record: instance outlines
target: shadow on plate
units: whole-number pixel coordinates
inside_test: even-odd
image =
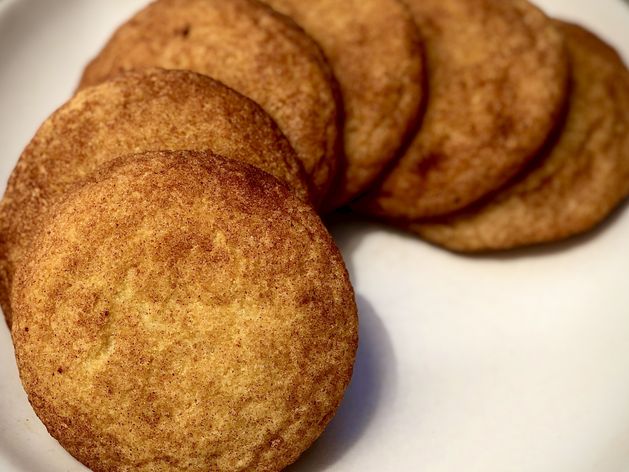
[[[368,217],[353,214],[348,210],[343,210],[330,215],[326,220],[326,224],[346,257],[350,274],[354,275],[351,265],[351,256],[354,251],[361,243],[363,238],[372,230],[382,231],[407,240],[414,240],[421,244],[430,246],[441,251],[456,255],[467,260],[490,260],[505,261],[528,258],[545,257],[578,249],[600,237],[618,224],[629,210],[629,200],[625,200],[600,223],[590,230],[557,242],[546,243],[508,250],[474,253],[457,253],[440,247],[406,231]],[[359,235],[353,239],[355,234]]]
[[[322,471],[338,462],[357,443],[367,430],[383,400],[389,401],[394,394],[397,381],[396,363],[390,338],[383,323],[365,297],[357,294],[357,300],[360,318],[359,336],[360,340],[353,377],[349,387],[336,415],[323,434],[314,444],[297,462],[285,470],[289,472],[307,472]]]
[[[490,253],[471,254],[462,256],[472,259],[507,260],[548,256],[559,253],[578,249],[600,237],[616,225],[624,216],[629,206],[629,201],[626,201],[609,214],[606,219],[590,230],[558,242],[542,244],[509,250]]]

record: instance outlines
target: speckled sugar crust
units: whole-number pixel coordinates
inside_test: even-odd
[[[497,250],[559,240],[588,230],[605,218],[629,193],[629,72],[616,52],[591,33],[576,25],[560,23],[559,27],[566,38],[573,70],[573,78],[566,120],[556,140],[539,158],[535,165],[512,184],[479,206],[454,216],[430,223],[410,225],[410,229],[430,241],[456,251],[480,251]]]
[[[257,102],[272,116],[294,147],[309,177],[315,199],[320,202],[328,190],[335,174],[340,148],[336,84],[326,60],[315,42],[290,20],[255,0],[156,0],[118,28],[103,49],[85,69],[80,86],[95,84],[124,70],[155,66],[170,69],[185,69],[208,75],[217,79]]]
[[[7,189],[0,206],[0,299],[7,321],[12,321],[9,294],[15,268],[27,248],[33,232],[56,198],[64,194],[70,185],[88,175],[103,163],[123,154],[153,150],[210,150],[257,166],[287,183],[305,200],[309,199],[307,179],[294,151],[273,120],[254,102],[220,83],[202,75],[186,71],[168,71],[155,69],[125,74],[109,82],[82,90],[44,122],[22,154],[9,180]]]
[[[419,33],[408,8],[398,0],[307,0],[264,0],[269,5],[293,19],[320,44],[340,85],[345,117],[343,130],[344,158],[337,179],[324,205],[327,210],[343,205],[367,189],[393,160],[402,146],[416,129],[424,95],[423,58]]]
[[[449,213],[467,206],[500,187],[513,177],[538,153],[559,120],[567,92],[568,70],[567,57],[562,36],[550,19],[525,0],[408,0],[409,5],[417,22],[425,44],[428,81],[428,102],[422,125],[409,148],[388,174],[357,206],[360,211],[387,219],[410,221]]]
[[[294,460],[316,439],[333,416],[350,379],[357,345],[357,316],[353,292],[340,254],[315,211],[276,179],[249,165],[205,153],[180,152],[137,154],[115,161],[74,190],[53,209],[17,274],[13,292],[14,320],[12,332],[22,382],[35,410],[52,435],[78,459],[96,472],[167,471],[280,471]]]

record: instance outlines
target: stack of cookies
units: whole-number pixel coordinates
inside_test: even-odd
[[[584,28],[551,19],[524,0],[157,0],[123,24],[85,70],[76,94],[44,122],[19,159],[0,207],[0,302],[12,332],[21,378],[35,411],[55,438],[78,459],[95,471],[166,470],[279,471],[294,461],[321,433],[335,413],[350,379],[357,346],[357,315],[352,288],[341,257],[318,215],[345,206],[405,229],[443,247],[458,251],[498,250],[559,240],[589,229],[606,217],[629,193],[629,73],[616,52]]]

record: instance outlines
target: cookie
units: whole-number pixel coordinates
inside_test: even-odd
[[[51,433],[71,454],[96,472],[174,470],[279,471],[292,462],[317,438],[334,414],[351,377],[357,342],[357,316],[353,293],[342,258],[314,210],[273,177],[251,166],[209,154],[182,152],[151,153],[122,158],[75,190],[52,212],[45,227],[34,240],[28,258],[18,271],[13,293],[15,316],[12,332],[21,379],[36,412]]]
[[[88,175],[104,162],[124,154],[154,150],[210,150],[255,165],[288,183],[304,199],[308,198],[306,177],[292,148],[272,119],[254,102],[218,82],[202,75],[184,71],[150,70],[125,74],[114,80],[82,91],[52,115],[41,127],[23,153],[9,180],[8,187],[0,206],[0,301],[6,317],[10,324],[11,310],[8,298],[15,266],[27,248],[31,235],[52,202],[72,184]]]
[[[310,179],[318,201],[324,196],[334,176],[338,158],[338,117],[334,81],[326,61],[317,45],[299,28],[287,18],[276,13],[267,6],[253,0],[158,0],[145,8],[121,26],[84,72],[80,86],[95,84],[121,71],[153,66],[171,69],[185,69],[212,76],[257,102],[274,118],[297,152]]]
[[[327,208],[338,207],[365,191],[392,161],[403,144],[416,127],[424,90],[422,65],[423,59],[417,28],[409,11],[399,0],[349,0],[340,2],[336,0],[264,0],[273,8],[291,17],[317,41],[328,59],[339,84],[343,101],[345,120],[343,132],[345,161],[326,203]]]
[[[565,123],[556,141],[550,145],[530,169],[513,184],[498,193],[482,205],[459,214],[436,222],[411,225],[411,229],[430,241],[456,251],[481,251],[505,249],[559,240],[588,230],[605,218],[629,193],[629,72],[615,51],[591,33],[578,26],[563,23],[559,25],[566,38],[573,71],[573,80]]]
[[[562,36],[550,19],[525,0],[408,0],[425,42],[428,83],[428,100],[422,126],[405,153],[388,174],[357,206],[360,211],[383,218],[409,221],[446,214],[467,206],[503,185],[515,175],[538,153],[559,120],[567,93],[568,64]]]

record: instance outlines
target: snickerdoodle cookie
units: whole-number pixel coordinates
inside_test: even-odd
[[[334,80],[325,59],[316,43],[290,20],[255,0],[156,0],[120,26],[103,49],[84,71],[81,86],[94,84],[121,71],[153,66],[171,69],[187,69],[214,77],[260,104],[276,121],[297,152],[311,181],[317,199],[323,198],[335,174],[339,152],[338,131],[339,124]]]
[[[13,291],[14,321],[12,332],[21,379],[36,412],[53,436],[73,455],[94,471],[279,471],[292,462],[317,438],[335,413],[351,375],[357,343],[357,315],[352,289],[340,254],[314,210],[273,177],[247,164],[206,154],[181,151],[134,155],[114,161],[73,191],[55,207],[19,269]]]
[[[481,251],[503,249],[557,240],[588,230],[607,216],[629,193],[629,72],[615,51],[591,33],[578,26],[562,23],[558,25],[565,36],[573,69],[573,79],[566,120],[556,140],[546,149],[532,168],[515,182],[482,204],[458,215],[430,223],[411,225],[411,229],[430,241],[456,251]]]
[[[44,122],[21,156],[9,180],[8,187],[0,206],[0,302],[9,324],[11,316],[9,297],[11,282],[15,267],[27,247],[31,235],[54,200],[65,192],[70,185],[86,176],[104,162],[124,154],[154,150],[208,150],[255,165],[287,183],[304,199],[308,199],[307,180],[294,151],[273,120],[254,102],[220,83],[202,75],[184,71],[149,70],[142,72],[132,72],[100,85],[82,90]]]
[[[445,214],[465,207],[506,183],[530,161],[544,144],[558,120],[565,102],[568,73],[567,56],[561,34],[551,20],[525,0],[407,0],[425,42],[428,94],[427,108],[421,128],[406,152],[389,173],[357,206],[361,211],[384,218],[398,220],[413,220]]]
[[[423,58],[417,28],[407,7],[398,0],[308,0],[264,0],[267,4],[292,18],[320,44],[331,65],[340,86],[345,114],[344,133],[344,162],[341,166],[338,179],[328,197],[326,207],[333,208],[344,204],[368,188],[394,158],[401,146],[415,129],[424,93],[423,74]]]

